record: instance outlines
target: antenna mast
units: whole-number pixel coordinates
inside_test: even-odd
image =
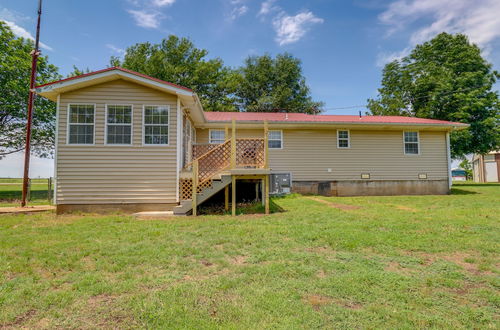
[[[31,53],[32,59],[31,73],[29,94],[28,101],[28,108],[26,130],[25,158],[24,165],[23,187],[22,194],[22,200],[21,205],[22,207],[26,206],[26,200],[28,187],[29,175],[30,156],[31,142],[31,129],[33,114],[33,109],[35,94],[36,81],[37,63],[38,57],[40,53],[39,48],[39,40],[40,28],[42,9],[42,0],[39,0],[38,7],[38,15],[36,32],[35,47]]]

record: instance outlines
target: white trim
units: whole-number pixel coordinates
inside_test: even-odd
[[[351,147],[351,137],[350,130],[348,129],[337,129],[336,131],[337,145],[337,149],[350,149]],[[346,147],[341,147],[339,143],[341,139],[342,141],[346,140],[346,138],[339,138],[339,133],[340,131],[345,132],[343,131],[347,131],[348,135],[347,140],[348,146]]]
[[[209,129],[209,144],[221,144],[225,142],[223,141],[225,141],[227,137],[225,135],[225,129]],[[224,133],[224,138],[222,142],[214,142],[212,139],[211,132],[214,131],[222,131],[223,135]]]
[[[170,138],[170,134],[171,114],[170,107],[169,105],[147,104],[143,104],[142,109],[142,146],[149,147],[166,146],[170,146],[171,139]],[[145,141],[145,107],[166,107],[167,109],[168,119],[168,123],[166,124],[146,124],[149,126],[167,126],[167,137],[168,143],[166,144],[146,144]]]
[[[54,164],[53,185],[54,185],[53,190],[53,204],[57,206],[57,171],[58,161],[57,163],[58,157],[58,151],[59,129],[59,121],[60,109],[59,111],[60,105],[60,94],[57,95],[56,108],[56,119],[55,140],[55,145]]]
[[[90,76],[76,78],[69,80],[56,83],[47,86],[43,86],[36,89],[37,93],[44,93],[54,91],[61,88],[69,87],[73,85],[77,85],[81,83],[91,81],[95,79],[104,78],[109,76],[118,75],[124,77],[147,84],[172,92],[176,94],[188,96],[192,96],[194,93],[181,88],[176,87],[168,84],[158,82],[154,80],[143,77],[116,69],[104,72],[88,75]]]
[[[105,104],[105,118],[104,139],[104,145],[115,146],[132,146],[133,144],[133,129],[134,109],[133,104],[117,104],[112,103],[108,104]],[[107,138],[108,140],[108,106],[130,106],[131,108],[131,120],[130,124],[111,124],[111,126],[124,126],[129,125],[131,129],[131,140],[130,144],[122,144],[108,143]]]
[[[448,167],[448,184],[450,190],[452,186],[452,177],[451,162],[452,164],[451,155],[450,136],[450,132],[446,132],[446,143]]]
[[[420,137],[419,131],[411,130],[405,130],[407,131],[403,131],[403,154],[406,156],[418,156],[421,154],[421,150]],[[406,143],[405,138],[405,133],[409,133],[412,132],[417,133],[417,141],[418,153],[414,154],[410,153],[406,153],[406,149],[405,146],[407,142]],[[414,142],[408,142],[409,143],[416,143]]]
[[[268,149],[271,149],[280,150],[284,149],[284,141],[283,130],[268,130]],[[269,139],[269,134],[271,131],[275,131],[273,132],[279,131],[280,133],[280,138],[281,146],[280,148],[270,147],[269,146],[269,141],[271,141],[270,137]],[[272,139],[273,141],[277,141],[277,139]]]
[[[181,167],[181,158],[183,155],[182,151],[183,145],[183,119],[180,99],[177,95],[176,119],[177,117],[176,126],[176,144],[177,148],[176,152],[177,156],[176,163],[176,202],[178,203],[180,202],[179,189],[179,183]]]
[[[92,146],[96,144],[96,128],[97,104],[95,103],[68,103],[67,108],[67,112],[66,141],[66,145],[75,146]],[[70,113],[70,109],[71,105],[93,105],[94,109],[93,110],[93,142],[94,143],[90,144],[70,143]],[[77,124],[73,123],[72,125],[89,125],[88,123],[84,124]]]

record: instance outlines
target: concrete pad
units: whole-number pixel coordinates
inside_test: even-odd
[[[47,211],[56,210],[55,206],[49,205],[38,205],[38,206],[16,207],[0,207],[0,214],[12,214],[21,213],[21,214]]]
[[[148,211],[144,212],[137,212],[132,215],[138,219],[150,219],[152,220],[157,219],[161,219],[170,218],[175,216],[173,212],[174,211]]]

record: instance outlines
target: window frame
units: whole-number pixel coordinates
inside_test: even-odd
[[[133,140],[134,136],[133,131],[134,108],[133,104],[105,104],[105,130],[104,143],[105,145],[116,146],[132,146],[133,144]],[[108,143],[108,127],[109,125],[114,126],[124,126],[128,124],[122,124],[108,123],[108,107],[110,106],[130,106],[131,108],[131,121],[129,125],[131,129],[131,139],[129,144],[125,144],[121,143],[122,144],[112,143]]]
[[[77,146],[92,146],[96,144],[95,142],[96,134],[96,112],[97,104],[95,103],[68,103],[67,108],[67,114],[66,141],[66,145]],[[70,140],[70,125],[91,125],[89,124],[76,123],[72,123],[70,122],[71,114],[71,106],[73,106],[74,105],[92,105],[93,107],[93,143],[71,143]]]
[[[225,135],[225,129],[209,129],[209,144],[220,144],[224,143],[227,139],[227,137]],[[214,131],[222,131],[224,135],[224,141],[219,143],[218,142],[214,142],[212,139],[212,134],[210,134]]]
[[[148,104],[143,104],[142,109],[142,146],[148,147],[169,146],[171,141],[170,136],[171,113],[171,110],[170,105]],[[146,144],[145,141],[145,135],[146,131],[145,129],[146,125],[151,126],[167,126],[167,137],[168,143],[166,144]],[[168,120],[167,124],[146,124],[145,121],[145,113],[146,107],[166,107],[168,116]]]
[[[337,129],[336,132],[337,145],[337,149],[350,149],[351,147],[351,134],[349,129]],[[340,143],[338,143],[342,140],[346,140],[346,138],[340,138],[339,136],[339,132],[342,131],[346,131],[348,134],[347,140],[348,146],[346,147],[340,146]]]
[[[405,130],[407,131],[403,131],[403,152],[405,156],[419,156],[421,153],[420,136],[419,131],[411,130]],[[406,144],[408,143],[412,143],[412,144],[416,143],[417,144],[418,152],[416,153],[407,153],[406,150]],[[405,133],[417,133],[417,142],[406,142],[405,137]]]
[[[268,130],[268,149],[281,150],[284,148],[284,141],[283,134],[283,130]],[[270,140],[277,141],[277,139],[270,139],[269,137],[269,133],[272,132],[280,132],[280,138],[281,146],[280,148],[272,147],[269,146],[269,142],[272,141]]]

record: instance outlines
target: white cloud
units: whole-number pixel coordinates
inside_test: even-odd
[[[4,20],[4,21],[8,27],[9,26],[12,31],[16,36],[20,37],[34,41],[35,39],[31,33],[26,30],[22,27],[11,21]],[[42,42],[40,42],[40,47],[47,50],[52,51],[53,51],[53,48]]]
[[[442,32],[455,33],[463,33],[469,36],[471,41],[478,44],[486,52],[491,48],[491,43],[500,37],[500,21],[499,17],[500,9],[500,1],[498,0],[418,0],[398,0],[392,2],[387,9],[379,16],[379,20],[383,23],[389,26],[388,32],[388,36],[398,32],[406,30],[409,25],[418,25],[419,27],[411,33],[410,39],[408,47],[412,47],[417,44],[427,41]]]
[[[152,3],[155,6],[160,7],[169,6],[175,3],[176,0],[153,0]]]
[[[312,12],[308,11],[304,11],[294,16],[289,16],[283,12],[274,18],[273,23],[274,28],[276,32],[276,40],[280,46],[296,42],[300,40],[308,31],[312,25],[325,22],[324,20],[315,16]]]
[[[263,2],[262,1],[261,6],[259,12],[257,16],[264,16],[269,14],[274,11],[276,11],[280,9],[279,7],[274,5],[274,3],[278,0],[267,0]]]
[[[391,62],[395,60],[399,60],[404,57],[410,54],[410,53],[412,49],[411,47],[407,47],[403,49],[403,50],[395,52],[385,52],[379,53],[377,57],[376,64],[378,67],[382,67],[386,64]]]
[[[34,41],[35,39],[32,34],[21,26],[19,24],[24,21],[29,22],[32,20],[30,18],[21,14],[10,10],[6,8],[1,8],[0,13],[0,20],[4,21],[7,25],[17,37],[20,37]],[[53,48],[44,43],[40,42],[40,47],[53,52]]]
[[[116,46],[112,44],[106,44],[105,46],[109,49],[114,53],[119,54],[117,55],[121,56],[125,54],[125,50]]]
[[[132,16],[136,24],[141,27],[155,29],[159,29],[161,20],[164,16],[161,13],[157,11],[137,10],[127,10]]]
[[[227,21],[231,22],[244,15],[248,12],[249,8],[245,3],[249,0],[230,0],[226,2],[226,6],[228,7],[228,10],[226,14],[225,14]]]
[[[232,21],[236,19],[241,16],[245,15],[247,13],[248,9],[248,7],[244,5],[240,6],[233,8],[228,18]]]

